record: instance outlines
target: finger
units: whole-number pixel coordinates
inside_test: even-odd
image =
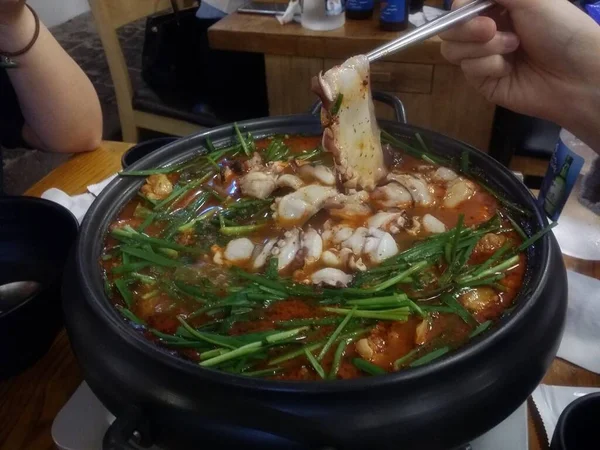
[[[452,2],[451,9],[451,10],[455,10],[471,2],[473,0],[455,0]]]
[[[480,17],[487,17],[492,19],[496,24],[496,29],[506,31],[512,30],[509,13],[506,7],[514,7],[513,3],[526,3],[530,0],[497,0],[498,5],[483,13]],[[471,0],[455,0],[452,4],[452,10],[455,10],[473,1]],[[443,39],[447,39],[444,35]]]
[[[449,61],[456,64],[460,63],[462,60],[467,59],[479,58],[492,55],[501,55],[510,53],[516,50],[519,45],[519,39],[514,33],[504,32],[497,32],[493,39],[483,44],[479,43],[451,42],[446,41],[442,42],[441,51],[442,55]]]
[[[457,26],[447,31],[440,33],[439,37],[444,40],[462,42],[486,42],[492,39],[497,31],[496,24],[491,18],[485,17],[477,17],[463,24]]]
[[[501,78],[507,76],[513,69],[512,60],[511,56],[499,55],[494,55],[478,58],[470,59],[466,59],[461,62],[461,67],[467,79],[474,80],[486,78]]]

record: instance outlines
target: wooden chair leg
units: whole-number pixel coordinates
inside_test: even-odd
[[[135,123],[125,123],[121,123],[122,132],[122,136],[123,142],[132,143],[138,143],[139,139],[139,130]]]

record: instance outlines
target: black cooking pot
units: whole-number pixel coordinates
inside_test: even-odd
[[[559,248],[553,236],[547,235],[528,250],[528,264],[525,283],[516,302],[517,307],[492,330],[476,338],[459,350],[424,366],[382,376],[342,381],[296,382],[248,378],[201,367],[151,343],[116,311],[104,294],[102,275],[98,263],[108,225],[119,211],[137,192],[143,181],[129,177],[114,180],[92,206],[82,226],[75,254],[64,284],[64,304],[66,325],[73,347],[92,390],[117,418],[105,437],[105,449],[132,448],[125,442],[134,435],[145,444],[152,442],[172,449],[199,448],[315,449],[320,448],[351,449],[449,449],[464,443],[491,429],[521,405],[540,381],[555,356],[562,333],[566,309],[567,289],[566,273]],[[418,131],[437,152],[457,156],[465,151],[469,153],[471,164],[481,171],[490,185],[504,191],[508,198],[531,212],[532,216],[521,222],[526,231],[538,230],[547,223],[530,192],[505,168],[488,156],[465,144],[439,134],[401,123],[382,121],[380,127],[401,138],[411,137]],[[234,134],[231,126],[223,126],[179,140],[150,155],[132,166],[133,171],[184,162],[203,149],[207,137],[218,147],[231,142]],[[259,119],[240,123],[241,130],[259,138],[275,134],[320,135],[322,130],[318,119],[312,114]]]

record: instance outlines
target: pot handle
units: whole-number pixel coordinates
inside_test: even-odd
[[[403,104],[401,100],[396,96],[392,94],[384,92],[378,91],[373,91],[372,94],[374,100],[378,101],[387,105],[394,109],[395,115],[397,121],[403,123],[407,123],[406,112]],[[319,99],[311,108],[310,113],[313,115],[318,116],[323,103]]]
[[[103,438],[102,450],[138,450],[150,447],[152,443],[150,436],[149,427],[140,409],[136,407],[131,407],[116,418],[107,430]],[[134,441],[135,445],[130,442]]]

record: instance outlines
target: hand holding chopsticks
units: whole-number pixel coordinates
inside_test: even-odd
[[[495,6],[495,2],[491,0],[475,0],[475,1],[448,13],[422,26],[407,34],[380,47],[375,49],[366,55],[370,63],[402,50],[412,45],[419,43],[448,29],[458,24],[468,20]]]

